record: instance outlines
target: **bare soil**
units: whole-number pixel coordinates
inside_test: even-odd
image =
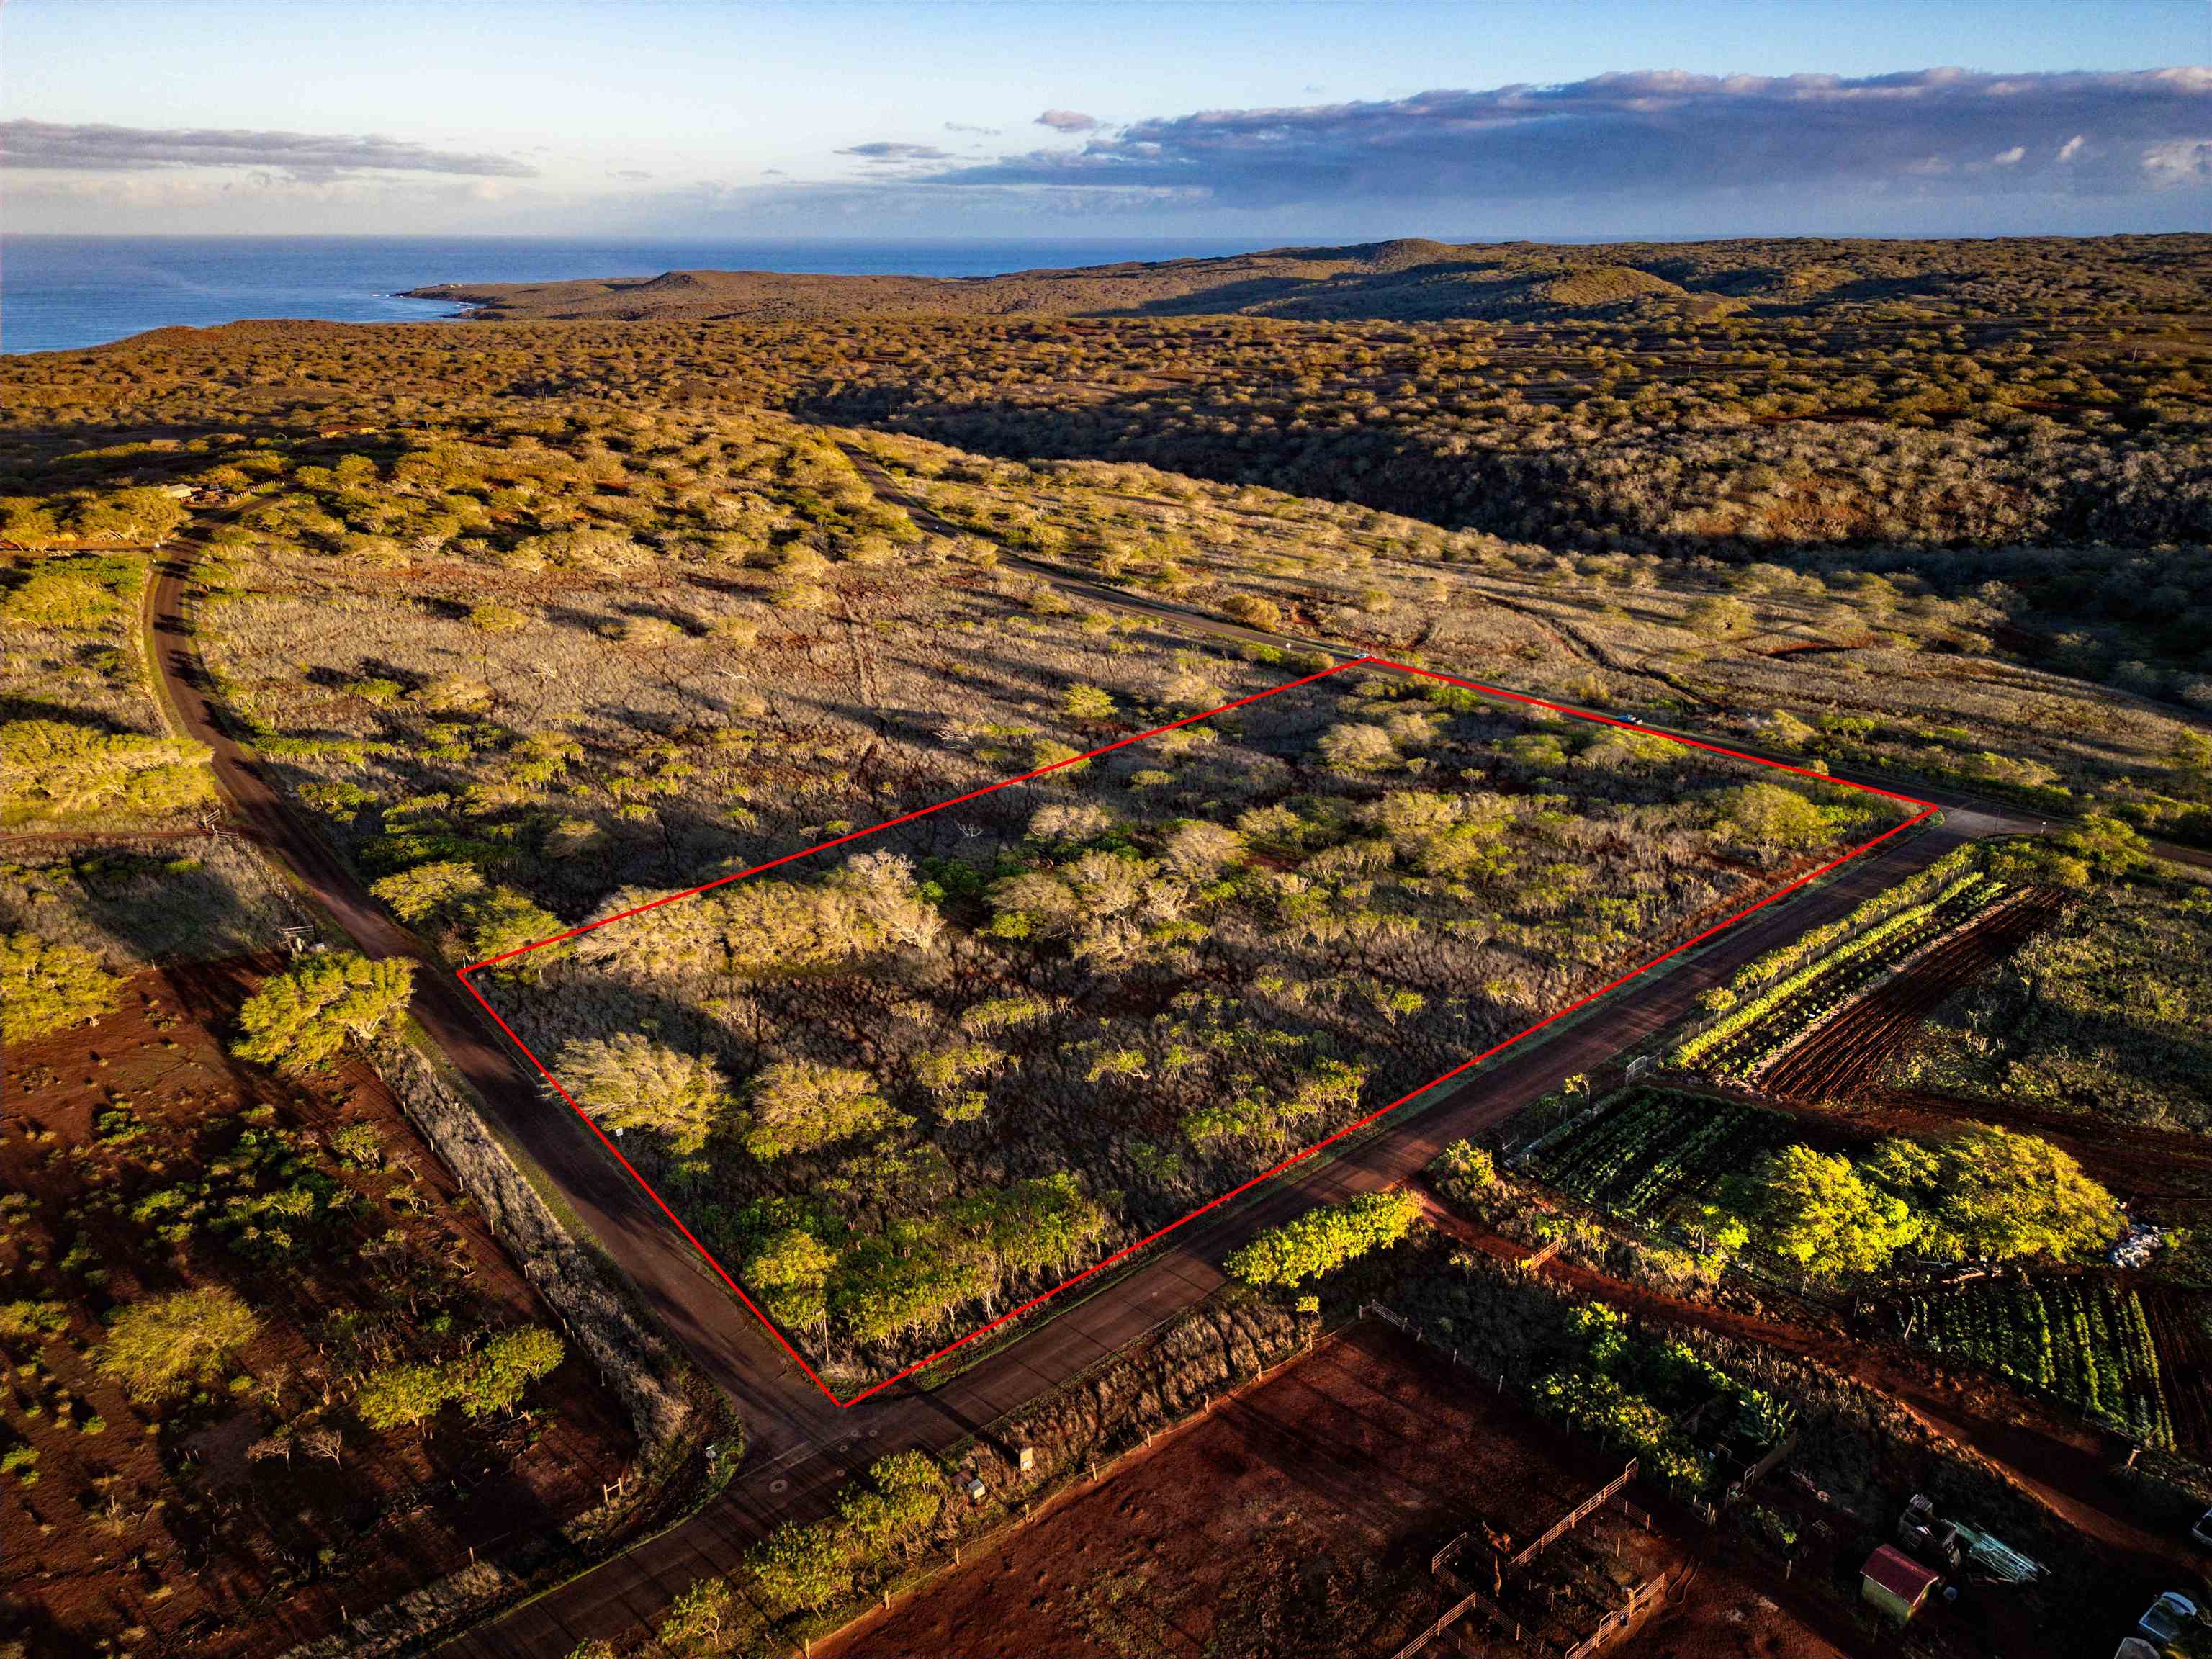
[[[26,1297],[65,1303],[69,1325],[51,1340],[9,1340],[1,1435],[39,1450],[35,1484],[0,1479],[0,1636],[24,1640],[32,1654],[82,1655],[112,1642],[137,1654],[252,1659],[316,1636],[480,1558],[502,1560],[597,1503],[635,1449],[627,1418],[575,1358],[532,1389],[526,1413],[473,1425],[447,1412],[428,1436],[374,1433],[344,1413],[343,1332],[406,1316],[410,1295],[471,1326],[554,1322],[374,1076],[356,1062],[301,1083],[234,1062],[223,1047],[237,1012],[273,958],[172,965],[134,975],[118,1010],[87,1028],[9,1047],[0,1134],[0,1190],[27,1198],[0,1238],[0,1301]],[[209,1177],[203,1153],[228,1146],[239,1121],[270,1130],[359,1196],[302,1250],[273,1260],[240,1254],[205,1236],[173,1247],[130,1214],[136,1194]],[[96,1369],[100,1313],[139,1294],[228,1283],[263,1316],[263,1331],[234,1367],[240,1382],[162,1409],[137,1406]],[[342,1404],[316,1415],[343,1435],[340,1458],[247,1456],[276,1424],[313,1413],[328,1392]],[[331,1158],[329,1137],[362,1124],[374,1127],[382,1154],[372,1168]],[[366,1263],[362,1247],[397,1232],[404,1240],[403,1278]]]
[[[1363,1327],[1120,1465],[1098,1485],[1078,1490],[1030,1523],[970,1552],[965,1565],[816,1649],[841,1657],[959,1653],[965,1659],[1091,1655],[1361,1655],[1391,1652],[1446,1605],[1427,1567],[1431,1554],[1463,1529],[1478,1540],[1468,1559],[1486,1559],[1485,1540],[1517,1549],[1619,1470],[1591,1448],[1565,1441],[1528,1413],[1388,1330]],[[1638,1637],[1654,1653],[1830,1653],[1837,1650],[1735,1579],[1705,1574]],[[1638,1573],[1684,1570],[1688,1553],[1665,1528],[1625,1543]],[[1751,1631],[1759,1646],[1711,1646],[1696,1598],[1717,1595],[1719,1629]]]
[[[1972,982],[2007,956],[2058,912],[2063,902],[2055,894],[2039,892],[1993,910],[1856,1002],[1778,1060],[1759,1079],[1765,1091],[1784,1097],[1818,1099],[1850,1093],[1871,1079],[1917,1035],[1926,1018],[1960,988]]]

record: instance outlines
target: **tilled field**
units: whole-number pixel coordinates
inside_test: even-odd
[[[1824,1098],[1847,1094],[1868,1083],[1893,1055],[1912,1038],[1929,1014],[1959,988],[1973,981],[2013,951],[2058,912],[2063,902],[2057,894],[2038,892],[1992,911],[1933,949],[1902,972],[1831,1019],[1765,1069],[1759,1080],[1770,1094],[1802,1098]]]

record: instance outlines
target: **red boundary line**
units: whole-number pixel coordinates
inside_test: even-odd
[[[456,975],[500,1029],[576,1114],[700,1256],[832,1403],[847,1410],[1045,1303],[1524,1040],[1908,829],[1939,810],[1936,805],[1902,793],[1798,768],[1711,743],[1390,659],[1365,655],[965,793],[468,964]],[[1911,817],[1812,870],[1405,1094],[1307,1146],[1190,1212],[848,1398],[841,1398],[827,1385],[800,1352],[690,1230],[483,995],[471,975],[507,961],[657,908],[866,837],[1356,667],[1388,668],[1594,723],[1638,732],[1688,747],[1918,807]]]

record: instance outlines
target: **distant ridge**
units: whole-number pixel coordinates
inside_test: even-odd
[[[817,320],[969,316],[1257,316],[1300,321],[1488,319],[1537,322],[1644,314],[1706,317],[1741,311],[1771,314],[1894,306],[1971,314],[2027,274],[2079,284],[2081,240],[2055,238],[1915,242],[1804,239],[1584,246],[1449,242],[1409,238],[1339,246],[1284,247],[1232,256],[1025,270],[981,277],[817,275],[751,270],[675,270],[653,277],[500,285],[444,284],[410,290],[406,297],[469,304],[478,319],[526,320]],[[2189,268],[2212,253],[2212,237],[2177,235],[2094,239],[2105,257],[2120,260],[2154,307],[2191,312],[2203,304],[2203,282]]]

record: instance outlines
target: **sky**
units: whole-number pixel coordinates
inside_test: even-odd
[[[1923,235],[2212,229],[2212,3],[1944,0],[1471,0],[1457,4],[1317,0],[774,5],[661,0],[574,5],[542,0],[3,0],[0,9],[0,223],[7,233],[465,234],[983,240],[1030,238],[1322,243],[1403,235],[1471,240],[1809,234]]]

